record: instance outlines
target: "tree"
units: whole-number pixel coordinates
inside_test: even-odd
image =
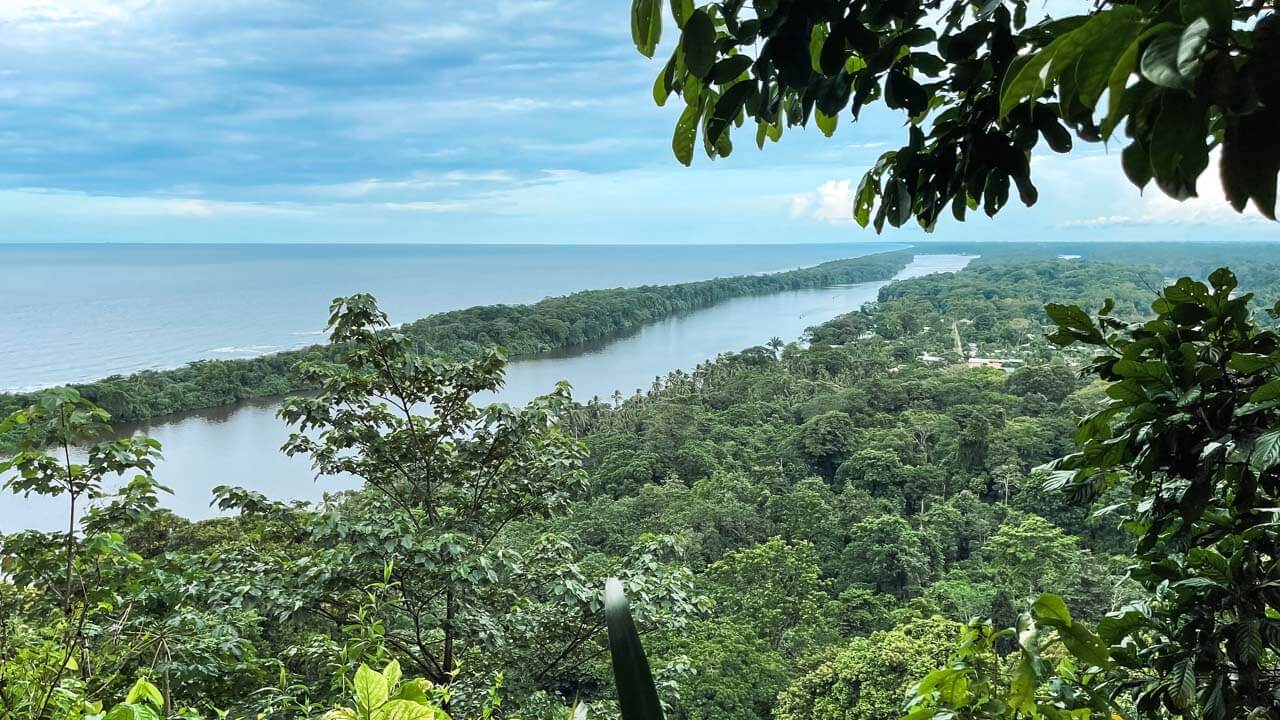
[[[821,578],[819,559],[812,545],[802,541],[791,545],[776,537],[755,547],[732,551],[710,566],[705,574],[708,594],[716,603],[715,613],[749,629],[773,649],[794,657],[813,647],[822,633],[822,611],[826,603],[825,583]]]
[[[933,538],[911,528],[905,519],[895,515],[885,515],[861,521],[850,530],[850,539],[841,556],[840,588],[858,585],[901,598],[918,593],[931,577],[940,563]]]
[[[67,499],[67,528],[65,533],[26,532],[0,536],[0,573],[21,593],[28,594],[17,607],[56,608],[57,620],[48,618],[52,640],[11,646],[6,641],[10,629],[0,624],[0,707],[6,712],[36,718],[80,712],[80,708],[67,706],[77,697],[63,682],[78,669],[74,682],[81,690],[90,681],[101,683],[104,678],[94,674],[90,658],[97,659],[91,638],[97,627],[116,625],[115,641],[136,630],[121,592],[122,578],[135,579],[143,560],[125,546],[120,532],[129,520],[152,512],[157,504],[156,492],[165,490],[152,476],[161,445],[155,440],[141,435],[119,439],[99,440],[111,434],[110,415],[67,386],[43,392],[35,404],[15,412],[0,423],[0,435],[12,433],[17,440],[17,453],[0,461],[0,472],[17,471],[2,483],[5,490]],[[117,493],[107,492],[104,483],[127,473],[135,473]],[[16,665],[25,666],[22,678],[4,677]],[[83,462],[73,457],[73,449],[87,447]],[[88,501],[109,501],[101,508],[86,508]],[[142,648],[148,639],[141,635],[135,639]]]
[[[1031,365],[1019,368],[1010,374],[1005,384],[1008,392],[1020,396],[1037,393],[1052,403],[1060,403],[1077,388],[1079,383],[1075,372],[1065,365],[1049,364],[1051,365]]]
[[[1061,598],[1045,593],[1018,619],[1016,627],[995,627],[988,621],[974,620],[964,627],[949,664],[926,674],[908,692],[907,717],[917,720],[950,720],[957,717],[975,720],[1000,720],[1023,717],[1067,718],[1100,716],[1121,717],[1121,709],[1107,697],[1103,671],[1110,667],[1105,644],[1091,630],[1072,618]],[[1016,650],[1012,657],[1001,657]]]
[[[754,121],[756,145],[780,140],[785,127],[813,123],[826,135],[833,135],[842,113],[855,122],[866,107],[879,101],[904,115],[908,125],[906,144],[885,153],[865,174],[855,196],[853,216],[861,226],[902,226],[913,218],[930,230],[948,208],[958,221],[978,206],[991,216],[1007,205],[1012,184],[1023,204],[1033,205],[1039,196],[1031,177],[1031,152],[1042,142],[1055,152],[1070,152],[1074,136],[1087,142],[1109,141],[1121,127],[1129,140],[1122,155],[1125,174],[1140,188],[1151,182],[1178,201],[1196,195],[1196,181],[1208,167],[1211,149],[1221,148],[1220,174],[1227,201],[1240,212],[1251,199],[1263,214],[1274,220],[1280,146],[1271,130],[1280,124],[1280,23],[1266,3],[1238,4],[1229,0],[1156,0],[1143,4],[1100,1],[1086,14],[1028,21],[1036,6],[1026,0],[872,3],[849,0],[761,0],[708,3],[698,7],[688,0],[670,4],[680,39],[654,83],[653,96],[661,106],[675,93],[686,101],[671,142],[677,160],[690,165],[698,135],[709,158],[731,154],[731,126]],[[665,4],[658,0],[633,0],[631,22],[636,49],[651,58],[659,44]]]
[[[891,496],[900,502],[905,482],[905,471],[897,454],[892,451],[875,446],[857,451],[837,468],[836,479],[840,485],[866,491],[876,497]]]
[[[328,326],[339,362],[311,361],[298,365],[301,381],[320,390],[315,396],[288,398],[279,414],[298,428],[285,445],[286,453],[309,455],[318,474],[347,474],[364,480],[364,490],[309,521],[306,547],[312,548],[295,602],[331,615],[345,606],[348,590],[383,579],[390,596],[382,641],[420,675],[441,686],[455,681],[461,667],[474,674],[490,664],[504,665],[533,684],[588,649],[601,628],[599,586],[584,575],[573,547],[562,537],[518,532],[521,523],[565,514],[571,499],[585,491],[584,448],[560,426],[571,404],[567,384],[519,409],[500,404],[477,407],[474,396],[501,386],[505,357],[500,349],[459,364],[415,353],[410,338],[389,329],[387,319],[370,295],[335,299]],[[646,573],[627,567],[607,568],[670,609],[693,611],[692,600],[681,593],[673,598],[662,589],[686,583],[688,570],[676,570],[662,578],[661,539],[646,541],[636,562]],[[244,506],[233,491],[223,488],[224,506]]]
[[[775,716],[778,720],[881,720],[900,716],[903,698],[908,688],[945,660],[961,627],[958,623],[935,617],[915,620],[887,631],[876,632],[867,637],[854,639],[846,645],[821,654],[815,667],[805,671],[779,696]]]
[[[1143,323],[1124,322],[1106,305],[1095,320],[1076,306],[1051,305],[1046,309],[1058,327],[1051,339],[1064,347],[1080,343],[1099,352],[1087,371],[1108,383],[1108,403],[1080,421],[1080,450],[1058,461],[1054,483],[1080,501],[1091,501],[1113,487],[1128,485],[1129,497],[1118,509],[1122,522],[1140,537],[1130,574],[1150,600],[1107,616],[1098,627],[1108,644],[1125,646],[1113,659],[1128,673],[1115,680],[1119,689],[1135,691],[1139,710],[1153,714],[1161,708],[1215,719],[1280,714],[1280,562],[1280,534],[1274,519],[1280,493],[1280,334],[1251,316],[1251,293],[1238,293],[1236,276],[1220,268],[1204,284],[1185,277],[1165,288],[1152,306],[1157,318]]]
[[[813,546],[823,561],[829,561],[839,550],[843,532],[833,507],[831,492],[819,478],[805,478],[785,493],[771,497],[766,504],[766,513],[785,539],[793,542],[804,541]]]
[[[1020,607],[1046,591],[1060,590],[1065,598],[1079,614],[1095,619],[1110,608],[1108,588],[1115,583],[1104,565],[1080,548],[1076,539],[1038,515],[1030,515],[1005,523],[982,545],[981,556],[999,588],[1022,601]]]
[[[679,682],[679,697],[672,717],[690,720],[758,720],[769,718],[778,693],[786,687],[790,679],[787,659],[755,632],[755,628],[727,620],[715,620],[696,624],[676,645],[675,650],[687,656],[691,672]]]
[[[800,427],[797,436],[797,442],[801,455],[828,479],[833,478],[836,468],[852,449],[855,427],[850,417],[843,412],[833,411],[813,417]]]

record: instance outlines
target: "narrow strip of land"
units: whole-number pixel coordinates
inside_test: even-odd
[[[890,279],[913,259],[912,251],[902,250],[835,261],[789,271],[721,278],[687,283],[584,291],[524,305],[489,305],[435,314],[398,328],[425,352],[464,359],[493,346],[504,346],[512,357],[533,356],[547,351],[567,349],[629,332],[673,315],[710,306],[732,298],[841,284]],[[329,357],[333,350],[325,344],[248,359],[197,361],[180,368],[114,376],[93,382],[73,384],[81,393],[111,412],[115,422],[143,421],[172,413],[223,406],[247,399],[275,396],[306,389],[291,376],[290,370],[300,359]],[[33,393],[0,393],[0,417],[32,403]]]

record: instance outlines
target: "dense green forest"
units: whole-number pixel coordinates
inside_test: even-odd
[[[390,333],[372,297],[356,296],[334,303],[331,350],[302,358],[295,381],[319,392],[286,402],[281,417],[298,429],[285,451],[310,457],[319,471],[357,474],[366,485],[317,505],[277,501],[227,485],[216,492],[226,516],[194,523],[157,507],[152,444],[142,438],[103,440],[73,474],[38,449],[106,437],[107,418],[71,388],[44,395],[5,428],[20,444],[9,489],[96,500],[75,534],[22,532],[0,538],[0,710],[12,717],[89,717],[120,700],[116,717],[314,717],[343,706],[355,717],[593,717],[618,715],[600,611],[605,577],[623,579],[668,716],[696,720],[838,720],[916,717],[1086,717],[1100,706],[1116,716],[1202,716],[1199,707],[1243,702],[1212,683],[1260,698],[1277,676],[1274,636],[1280,621],[1268,610],[1248,621],[1257,635],[1252,695],[1241,675],[1239,629],[1226,640],[1189,604],[1227,579],[1178,582],[1187,568],[1160,565],[1222,549],[1180,550],[1215,534],[1150,541],[1156,510],[1125,517],[1122,509],[1145,480],[1139,471],[1084,471],[1129,460],[1102,409],[1129,402],[1196,408],[1199,397],[1142,389],[1161,382],[1154,359],[1105,360],[1105,353],[1165,347],[1175,354],[1224,312],[1242,334],[1228,380],[1258,397],[1280,344],[1245,325],[1249,304],[1220,274],[1211,288],[1187,280],[1165,289],[1162,269],[1091,260],[1019,259],[889,284],[874,304],[811,329],[805,342],[745,348],[661,379],[647,392],[619,402],[574,402],[566,385],[522,408],[474,407],[469,398],[501,381],[503,354],[479,348],[461,363],[417,356],[423,332]],[[1140,626],[1140,612],[1161,619],[1171,641],[1130,647],[1151,662],[1147,674],[1115,675],[1110,702],[1089,694],[1122,663],[1085,652],[1100,643],[1092,633]],[[1186,505],[1216,506],[1211,492],[1183,502],[1178,529],[1228,521],[1231,504],[1202,519]],[[1229,649],[1228,660],[1187,661],[1175,653],[1196,642]],[[1134,343],[1097,334],[1088,314],[1099,312],[1110,325],[1149,339]],[[1028,659],[1037,623],[1067,639]],[[1276,587],[1270,560],[1250,571],[1262,597]],[[1250,543],[1271,542],[1270,511],[1259,510]],[[1164,613],[1171,596],[1192,624],[1184,635]],[[1204,446],[1170,424],[1169,448]],[[103,488],[111,472],[137,476],[117,494]],[[580,303],[619,297],[611,292],[570,296]],[[1187,691],[1162,684],[1172,675],[1191,678]],[[970,367],[973,356],[1001,360],[1003,367]],[[904,260],[892,255],[875,272],[893,272]],[[1267,503],[1274,490],[1266,484],[1249,503]],[[463,337],[452,323],[431,337]]]
[[[491,305],[440,313],[401,326],[396,330],[412,340],[417,351],[461,359],[473,357],[493,346],[503,346],[509,356],[531,355],[555,349],[566,349],[635,331],[645,324],[732,298],[831,285],[889,279],[911,260],[911,252],[899,251],[829,262],[812,267],[774,273],[723,278],[672,285],[585,291],[562,297],[552,297],[530,305]],[[141,420],[176,412],[220,406],[251,398],[279,396],[304,389],[291,375],[291,368],[299,361],[334,356],[331,347],[314,346],[251,359],[199,361],[174,370],[147,371],[74,385],[82,395],[109,411],[117,422]],[[33,402],[34,394],[0,394],[0,415],[6,415]]]

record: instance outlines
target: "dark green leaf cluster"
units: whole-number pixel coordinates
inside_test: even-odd
[[[1259,322],[1250,311],[1251,294],[1239,292],[1235,274],[1220,268],[1204,283],[1185,277],[1165,288],[1152,306],[1156,318],[1140,323],[1123,322],[1105,305],[1096,320],[1074,306],[1050,306],[1058,329],[1053,339],[1064,345],[1083,343],[1100,352],[1088,371],[1109,383],[1107,404],[1082,420],[1076,438],[1081,450],[1056,462],[1058,485],[1087,500],[1122,481],[1131,489],[1128,500],[1115,509],[1140,540],[1130,576],[1148,592],[1150,600],[1107,618],[1098,628],[1115,649],[1115,660],[1134,674],[1118,682],[1138,688],[1139,708],[1146,712],[1202,713],[1211,719],[1280,712],[1276,655],[1280,648],[1280,553],[1275,515],[1280,493],[1280,336],[1270,322]]]
[[[731,127],[754,121],[757,146],[780,139],[785,127],[813,124],[830,137],[843,114],[855,122],[869,105],[879,103],[904,115],[908,128],[904,146],[884,153],[862,179],[850,212],[860,225],[900,227],[913,219],[930,231],[947,211],[958,220],[979,207],[991,217],[1007,205],[1013,190],[1026,206],[1038,201],[1029,158],[1042,144],[1058,154],[1072,150],[1073,136],[1087,142],[1108,141],[1122,128],[1129,141],[1122,154],[1125,174],[1141,189],[1153,180],[1163,192],[1179,200],[1194,196],[1213,149],[1221,149],[1220,176],[1228,202],[1239,212],[1250,202],[1274,220],[1280,147],[1272,131],[1280,122],[1280,23],[1264,4],[1239,4],[1229,0],[1111,0],[1095,4],[1087,14],[1030,21],[1034,7],[1023,0],[891,0],[723,0],[697,6],[688,0],[670,3],[679,39],[654,85],[654,99],[662,106],[674,92],[685,100],[671,143],[678,161],[690,165],[698,135],[709,158],[731,154]],[[632,35],[640,52],[651,57],[658,47],[664,11],[658,0],[632,0]]]

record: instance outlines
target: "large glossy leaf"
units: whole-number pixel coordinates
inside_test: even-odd
[[[1221,175],[1226,198],[1237,211],[1243,211],[1250,199],[1263,215],[1274,220],[1277,194],[1277,175],[1280,171],[1280,143],[1275,142],[1275,128],[1280,125],[1280,109],[1264,108],[1242,117],[1229,118],[1226,123],[1220,163]]]
[[[443,712],[431,705],[404,700],[391,700],[381,707],[377,715],[377,720],[436,720],[446,717]]]
[[[605,612],[609,643],[620,710],[623,720],[663,720],[663,713],[646,656],[632,618],[629,603],[619,579],[611,578],[606,582],[605,597]]]
[[[631,28],[633,41],[638,51],[647,57],[652,57],[660,40],[661,32],[661,0],[633,0],[631,10]]]
[[[707,134],[711,141],[717,141],[743,109],[743,107],[754,91],[754,83],[750,81],[743,81],[730,86],[716,102],[711,115],[707,123]]]
[[[1182,41],[1180,33],[1167,32],[1151,40],[1142,56],[1140,68],[1143,76],[1152,83],[1167,88],[1182,90],[1188,88],[1188,83],[1178,68],[1178,56]]]
[[[1209,21],[1205,18],[1198,18],[1188,25],[1180,37],[1176,63],[1177,70],[1187,84],[1191,85],[1199,73],[1203,54],[1208,44],[1209,35],[1211,31]]]
[[[1003,117],[1026,100],[1037,98],[1055,85],[1064,71],[1081,72],[1072,85],[1083,90],[1095,102],[1109,78],[1116,63],[1137,33],[1142,14],[1136,6],[1122,5],[1098,13],[1076,28],[1058,37],[1042,50],[1011,66],[1000,93],[1000,113]],[[1090,55],[1088,60],[1082,59],[1087,51]]]
[[[716,57],[715,41],[716,35],[714,24],[709,15],[700,7],[692,13],[686,22],[682,32],[681,45],[684,55],[686,67],[695,75],[705,79],[710,73],[715,63]]]
[[[1033,610],[1040,621],[1056,627],[1072,625],[1072,620],[1069,610],[1060,596],[1044,592],[1033,604]]]
[[[162,707],[164,704],[163,696],[160,690],[153,684],[144,678],[140,678],[135,683],[127,694],[125,701],[128,705],[141,702],[149,703],[155,707]]]
[[[372,712],[386,702],[389,694],[389,690],[386,679],[383,675],[362,664],[355,674],[353,685],[358,706],[363,712]]]
[[[673,136],[672,145],[673,151],[678,161],[687,166],[691,165],[700,115],[699,108],[696,103],[686,106],[676,124]]]
[[[1255,440],[1252,452],[1249,457],[1249,465],[1255,472],[1262,473],[1280,464],[1280,430],[1274,430],[1261,435]]]

